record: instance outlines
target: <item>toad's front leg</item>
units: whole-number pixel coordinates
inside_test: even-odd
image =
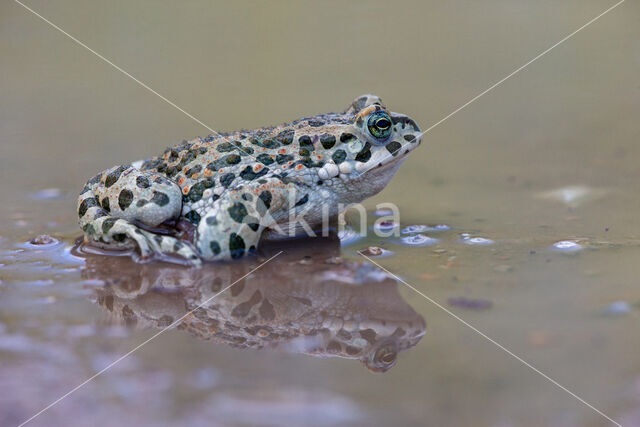
[[[264,178],[244,186],[237,190],[230,190],[223,194],[221,198],[217,200],[209,211],[203,216],[198,225],[195,238],[195,246],[203,258],[207,260],[219,260],[240,258],[246,253],[255,251],[263,231],[274,226],[289,214],[289,206],[294,207],[296,201],[300,196],[301,192],[295,184],[289,183],[283,183],[279,178]]]

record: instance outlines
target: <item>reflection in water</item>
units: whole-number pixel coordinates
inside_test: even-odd
[[[200,307],[206,301],[257,266],[261,260],[207,265],[197,270],[164,264],[136,264],[127,257],[111,257],[86,255],[85,279],[102,280],[106,285],[96,290],[98,304],[127,324],[145,327],[164,328],[191,311],[176,327],[200,338],[240,348],[275,349],[321,357],[339,357],[359,360],[371,371],[384,372],[394,366],[399,352],[415,346],[426,332],[425,320],[400,297],[397,282],[368,263],[347,262],[335,257],[335,250],[329,251],[310,244],[315,249],[286,249],[285,253]],[[316,250],[313,254],[304,256],[299,253],[303,250]]]

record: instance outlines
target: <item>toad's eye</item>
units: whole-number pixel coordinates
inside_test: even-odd
[[[387,139],[390,135],[392,130],[392,125],[391,118],[387,112],[381,111],[377,111],[371,114],[367,122],[368,129],[372,136],[379,140],[383,140]]]
[[[383,366],[387,366],[392,364],[396,361],[397,353],[395,347],[391,345],[387,345],[377,350],[374,356],[374,362],[382,365]]]

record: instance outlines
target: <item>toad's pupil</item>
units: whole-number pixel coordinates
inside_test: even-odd
[[[376,126],[381,129],[384,130],[389,128],[390,126],[390,121],[385,118],[381,118],[376,121]]]

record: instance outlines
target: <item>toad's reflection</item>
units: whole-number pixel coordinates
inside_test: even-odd
[[[109,257],[85,255],[86,261],[85,278],[103,280],[106,286],[96,289],[98,304],[126,323],[145,327],[164,328],[177,321],[177,329],[185,330],[197,337],[240,348],[277,349],[322,357],[339,357],[359,360],[373,372],[384,372],[394,366],[399,352],[414,347],[426,332],[425,320],[401,298],[395,281],[370,264],[341,261],[325,251],[305,257],[288,251],[223,292],[219,292],[259,265],[261,260],[255,259],[237,263],[205,265],[202,269],[189,269],[163,264],[136,264],[127,257]]]

